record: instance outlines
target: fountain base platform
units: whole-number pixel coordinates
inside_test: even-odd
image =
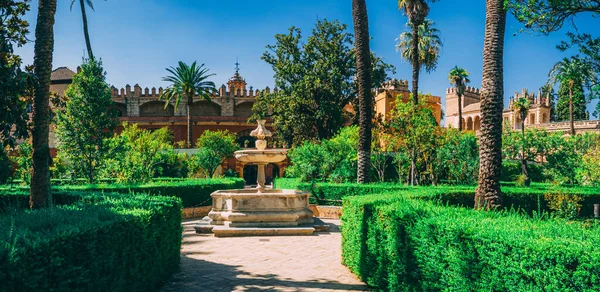
[[[239,189],[235,190],[221,190],[210,194],[213,200],[212,211],[194,227],[197,233],[212,233],[218,237],[243,236],[304,235],[311,235],[315,230],[320,231],[327,229],[327,225],[319,223],[315,224],[312,211],[308,208],[310,193],[296,190],[279,190],[267,189],[260,191],[253,189]]]

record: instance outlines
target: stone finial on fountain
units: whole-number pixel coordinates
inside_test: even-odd
[[[257,139],[255,143],[256,148],[259,150],[263,150],[267,147],[267,143],[265,139],[272,136],[272,134],[265,126],[265,124],[266,120],[257,120],[258,126],[255,130],[251,131],[250,136],[256,137]]]

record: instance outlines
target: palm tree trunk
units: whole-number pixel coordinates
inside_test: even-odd
[[[418,104],[418,83],[420,66],[419,61],[419,56],[418,47],[419,39],[418,30],[419,24],[413,24],[412,52],[412,68],[413,72],[412,73],[412,84],[413,102],[415,105]]]
[[[365,0],[352,0],[352,11],[354,26],[357,67],[358,94],[359,102],[359,131],[358,162],[357,179],[358,183],[367,183],[370,179],[370,167],[371,145],[372,131],[371,133],[372,113],[373,109],[371,91],[371,66],[369,41],[368,18],[366,4]]]
[[[506,11],[504,7],[504,0],[486,0],[486,23],[484,45],[484,50],[481,98],[481,106],[480,167],[478,182],[475,198],[475,209],[494,209],[502,207],[502,197],[499,180],[501,171],[502,157],[501,153],[502,143],[502,115],[504,90],[503,85],[503,55],[506,20]]]
[[[459,117],[458,128],[459,132],[462,132],[463,128],[462,123],[462,96],[460,95],[458,95],[458,119]]]
[[[88,53],[88,57],[92,60],[94,60],[94,56],[92,51],[90,39],[88,29],[87,17],[86,13],[84,0],[80,0],[80,4],[82,16],[84,33],[85,40]]]
[[[523,118],[522,117],[523,125],[521,129],[522,137],[522,149],[521,158],[522,170],[522,174],[525,178],[524,185],[528,187],[530,186],[530,179],[528,175],[527,164],[526,158],[525,155],[525,119]]]
[[[49,205],[51,201],[50,182],[50,175],[49,168],[51,159],[49,148],[49,125],[50,119],[49,112],[50,80],[52,69],[52,64],[54,44],[54,37],[53,28],[55,20],[56,4],[56,0],[39,0],[38,12],[35,36],[36,38],[34,50],[34,74],[37,80],[35,87],[32,118],[33,122],[32,137],[33,155],[33,170],[30,188],[30,206],[32,209],[44,207]]]
[[[577,133],[575,133],[574,122],[573,101],[572,86],[570,86],[569,89],[569,110],[570,128],[570,135],[573,136]]]
[[[192,118],[191,107],[193,102],[193,98],[192,96],[188,96],[187,105],[187,141],[188,147],[192,148],[194,147],[193,138],[193,122]]]

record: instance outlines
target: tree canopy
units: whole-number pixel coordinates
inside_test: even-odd
[[[69,161],[75,173],[81,173],[93,184],[98,169],[108,152],[108,146],[104,139],[111,137],[114,129],[118,123],[116,110],[109,108],[113,105],[110,87],[106,82],[101,61],[90,59],[81,65],[81,71],[73,76],[73,81],[66,91],[65,106],[59,110],[56,119],[56,134],[59,141],[58,148]]]
[[[5,1],[0,1],[0,146],[4,145],[14,147],[17,139],[23,138],[28,136],[28,124],[33,85],[30,70],[23,70],[21,58],[13,53],[15,45],[19,47],[25,44],[29,26],[28,22],[22,19],[22,18],[29,9],[29,2]]]
[[[272,117],[278,138],[294,145],[300,145],[306,140],[320,140],[332,137],[353,116],[343,108],[356,101],[357,89],[355,80],[356,70],[356,57],[353,47],[353,35],[347,31],[347,25],[336,21],[319,20],[303,43],[301,29],[292,26],[287,33],[275,35],[276,44],[268,45],[262,59],[273,67],[275,83],[279,90],[258,99],[253,109],[256,115],[266,116],[265,112]],[[373,55],[372,77],[373,87],[379,87],[387,78],[387,73],[393,71],[393,67]],[[268,104],[266,111],[264,103]]]

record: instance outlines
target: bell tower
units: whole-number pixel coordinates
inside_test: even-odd
[[[234,96],[244,96],[246,93],[246,87],[247,83],[246,83],[245,79],[243,79],[239,73],[239,63],[236,57],[235,70],[235,72],[233,77],[231,77],[229,81],[227,83],[229,90]]]

